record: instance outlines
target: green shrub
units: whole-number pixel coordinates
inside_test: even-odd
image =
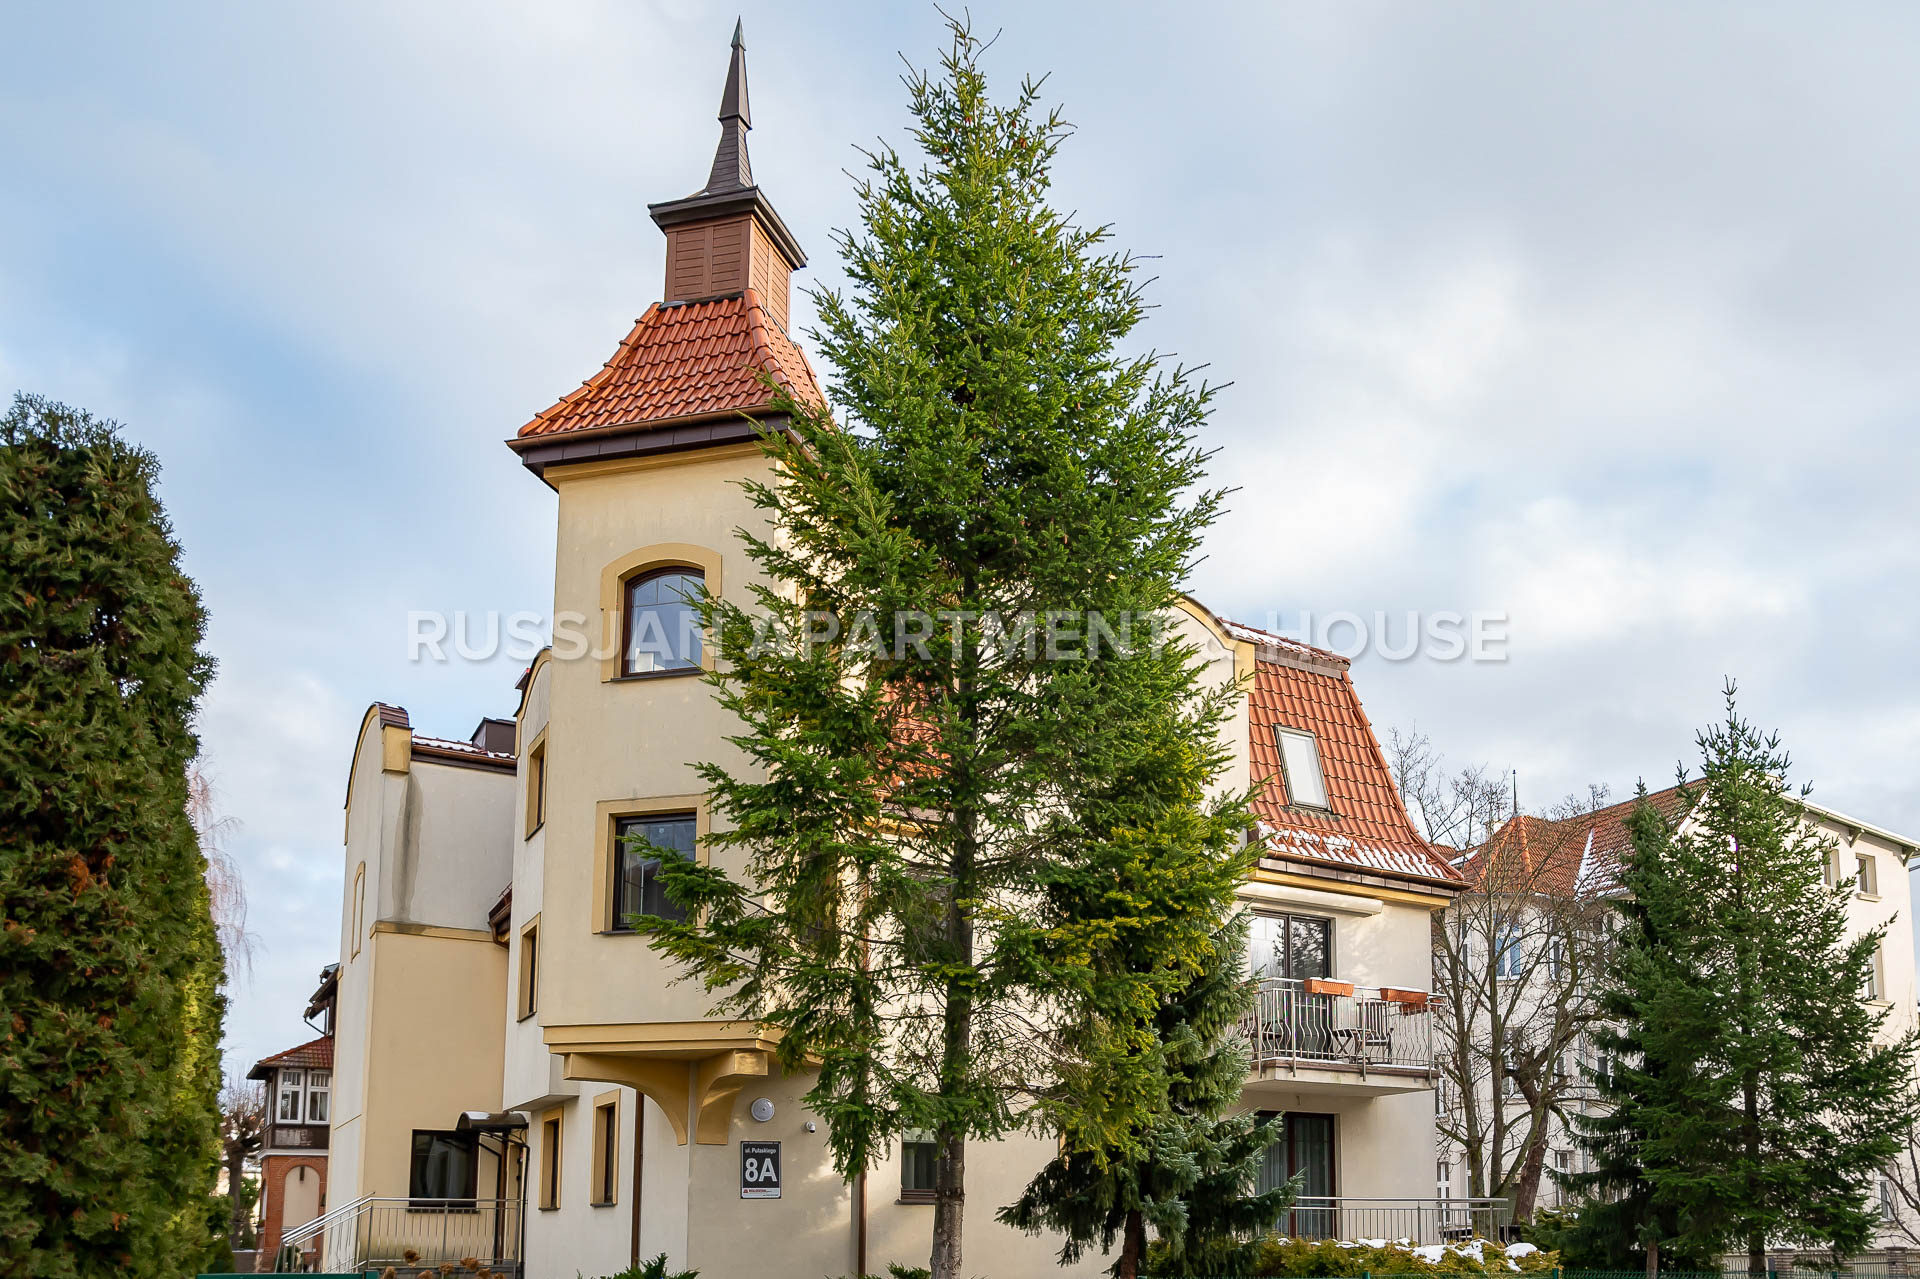
[[[663,1253],[645,1262],[635,1265],[613,1275],[605,1276],[604,1279],[698,1279],[698,1271],[692,1270],[668,1272],[667,1267],[667,1256]]]
[[[926,1267],[908,1266],[898,1262],[888,1264],[887,1269],[890,1279],[931,1279],[931,1271]],[[882,1279],[881,1276],[871,1274],[858,1277],[858,1279]],[[856,1279],[851,1276],[842,1276],[838,1279]]]

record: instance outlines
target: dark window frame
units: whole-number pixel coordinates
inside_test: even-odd
[[[560,1206],[561,1176],[561,1159],[563,1135],[562,1115],[554,1114],[543,1119],[541,1129],[541,1164],[538,1209],[544,1211],[557,1210]]]
[[[599,1174],[593,1187],[590,1205],[596,1207],[617,1205],[619,1109],[617,1100],[610,1100],[594,1106],[595,1169]]]
[[[608,859],[611,879],[608,898],[610,907],[609,932],[631,934],[635,932],[624,916],[629,913],[655,913],[667,918],[685,918],[685,913],[662,898],[660,911],[634,912],[625,909],[622,889],[625,882],[629,856],[637,856],[642,865],[642,887],[639,905],[644,907],[646,903],[645,863],[660,864],[660,857],[632,853],[627,846],[627,837],[633,829],[644,825],[671,822],[685,825],[691,830],[693,847],[684,854],[690,860],[698,860],[698,814],[681,809],[655,813],[627,813],[614,816],[612,856]]]
[[[409,1207],[414,1208],[443,1208],[453,1206],[472,1206],[477,1194],[479,1146],[477,1133],[446,1130],[412,1129],[409,1175]],[[422,1189],[421,1146],[422,1137],[431,1141],[444,1140],[448,1145],[464,1147],[468,1152],[464,1193],[441,1195]],[[431,1145],[425,1153],[431,1156]]]
[[[523,927],[520,934],[520,957],[517,998],[517,1021],[523,1021],[535,1015],[538,1009],[539,945],[540,921],[536,918]]]
[[[938,1144],[929,1133],[919,1138],[910,1133],[902,1135],[900,1146],[901,1178],[899,1202],[903,1204],[930,1203],[935,1202],[935,1185],[939,1152]],[[910,1153],[909,1147],[922,1148],[931,1153],[923,1156]],[[925,1171],[925,1185],[912,1184],[920,1179],[914,1175],[918,1171]]]
[[[1283,972],[1277,975],[1263,972],[1256,975],[1262,980],[1305,980],[1292,973],[1294,954],[1292,935],[1296,921],[1317,926],[1324,935],[1324,973],[1310,975],[1333,979],[1338,970],[1336,963],[1336,931],[1332,917],[1280,910],[1255,909],[1252,913],[1257,918],[1276,921],[1281,925],[1280,944],[1277,952],[1282,961]]]
[[[706,577],[705,569],[692,565],[654,565],[623,580],[620,597],[622,610],[619,628],[621,644],[619,656],[618,678],[622,680],[669,678],[698,674],[704,671],[705,637],[695,637],[696,651],[691,663],[651,670],[636,670],[632,668],[633,647],[632,643],[635,612],[633,596],[638,589],[663,577],[677,576],[695,579],[704,588]],[[673,660],[685,662],[684,656]]]

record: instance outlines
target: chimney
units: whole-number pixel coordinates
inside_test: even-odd
[[[662,302],[671,303],[732,294],[751,288],[784,330],[788,325],[791,271],[805,266],[805,254],[753,180],[746,136],[751,127],[742,24],[737,20],[719,114],[721,133],[706,186],[686,198],[648,206],[651,217],[668,237]]]

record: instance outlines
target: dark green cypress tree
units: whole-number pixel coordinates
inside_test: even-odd
[[[1120,1244],[1111,1272],[1118,1279],[1133,1279],[1145,1259],[1150,1225],[1164,1242],[1162,1274],[1230,1274],[1240,1240],[1278,1219],[1293,1199],[1291,1186],[1253,1193],[1267,1148],[1279,1136],[1276,1122],[1227,1113],[1238,1104],[1249,1066],[1239,1023],[1252,1004],[1253,986],[1246,976],[1246,920],[1238,915],[1219,932],[1210,965],[1160,1006],[1156,1034],[1164,1046],[1169,1084],[1167,1108],[1153,1119],[1143,1142],[1101,1160],[1092,1152],[1067,1148],[1037,1175],[1016,1203],[1000,1211],[1001,1220],[1030,1232],[1049,1230],[1064,1235],[1061,1264],[1076,1263],[1092,1245],[1110,1253]]]
[[[860,191],[862,231],[840,238],[851,294],[818,294],[821,351],[841,418],[788,400],[792,432],[768,439],[774,478],[748,490],[776,531],[746,541],[765,582],[752,612],[708,598],[704,616],[719,638],[718,697],[742,721],[740,764],[702,769],[718,819],[710,865],[668,858],[661,881],[688,918],[639,923],[723,999],[723,1009],[779,1028],[782,1067],[819,1072],[806,1104],[823,1119],[838,1169],[866,1170],[905,1129],[932,1130],[938,1147],[930,1265],[935,1279],[961,1276],[967,1141],[1038,1127],[1099,1158],[1138,1145],[1165,1104],[1168,1071],[1156,1028],[1159,1005],[1208,964],[1244,864],[1245,809],[1236,797],[1208,798],[1220,764],[1218,730],[1233,691],[1205,689],[1191,648],[1156,641],[1220,497],[1202,487],[1205,455],[1192,441],[1207,412],[1208,390],[1123,347],[1144,314],[1134,262],[1047,204],[1050,164],[1066,132],[1057,115],[1039,115],[1033,83],[1005,104],[989,98],[974,37],[958,24],[940,76],[908,77],[919,162],[879,148]],[[1117,775],[1131,776],[1138,798],[1116,791]]]
[[[213,667],[199,649],[205,618],[156,494],[156,460],[83,412],[23,395],[0,422],[0,1274],[21,1279],[174,1277],[194,1271],[208,1247],[205,1205],[215,1177],[221,964],[198,841],[188,815],[186,770],[196,751],[192,717]]]

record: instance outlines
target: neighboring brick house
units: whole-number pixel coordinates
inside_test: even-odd
[[[330,1031],[311,1041],[259,1060],[246,1078],[263,1082],[267,1089],[267,1116],[261,1153],[260,1230],[259,1268],[271,1269],[284,1235],[327,1211],[327,1173],[334,1042]]]

